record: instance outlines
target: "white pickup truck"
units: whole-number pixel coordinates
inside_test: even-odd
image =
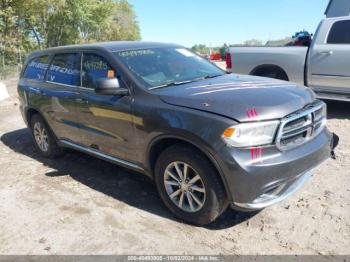
[[[350,101],[350,16],[344,17],[331,18],[321,21],[316,32],[312,43],[310,47],[229,47],[226,56],[226,66],[228,71],[240,74],[245,74],[275,78],[290,81],[310,87],[316,92],[319,98],[348,101]]]

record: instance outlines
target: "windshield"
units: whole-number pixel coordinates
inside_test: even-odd
[[[203,58],[184,48],[156,48],[132,50],[115,52],[115,54],[123,64],[127,66],[137,78],[143,82],[148,89],[154,89],[158,87],[181,84],[193,81],[197,81],[201,79],[219,76],[225,74],[225,72]]]

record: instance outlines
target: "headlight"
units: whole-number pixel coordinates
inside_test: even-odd
[[[272,143],[278,126],[280,122],[278,121],[270,121],[266,122],[244,123],[227,128],[222,135],[222,137],[226,143],[232,146],[237,147],[245,147],[266,145]]]

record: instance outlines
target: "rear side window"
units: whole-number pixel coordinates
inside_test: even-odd
[[[335,23],[334,24],[332,27],[328,37],[327,42],[329,44],[350,44],[350,20],[345,20],[347,21],[339,21]]]
[[[50,67],[48,71],[47,80],[48,81],[56,83],[74,86],[80,86],[80,54],[74,53],[67,54],[56,54],[54,57]]]
[[[47,69],[49,64],[49,56],[40,56],[42,57],[38,57],[31,60],[28,64],[23,75],[24,78],[30,79],[43,80]]]
[[[83,54],[82,77],[82,86],[84,87],[93,89],[96,88],[96,83],[98,79],[105,78],[111,78],[115,77],[115,72],[113,69],[106,60],[102,57],[98,55],[94,54]]]

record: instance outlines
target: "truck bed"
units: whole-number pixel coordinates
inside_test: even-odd
[[[231,54],[232,68],[232,72],[240,74],[252,74],[262,66],[267,65],[274,65],[279,67],[288,73],[288,80],[299,84],[304,85],[304,76],[306,59],[308,48],[306,47],[229,47],[229,53]]]

